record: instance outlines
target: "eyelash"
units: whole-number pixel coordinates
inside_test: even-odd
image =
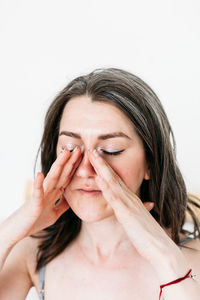
[[[110,155],[117,155],[121,154],[124,150],[117,151],[113,152],[109,152],[105,150],[101,150],[103,149],[100,150],[105,154]]]
[[[124,150],[125,149],[117,151],[113,152],[109,152],[105,150],[101,149],[100,150],[100,151],[107,155],[117,155],[121,154]],[[69,150],[71,149],[67,149],[71,152],[73,152],[74,148],[73,149]],[[62,151],[63,150],[66,148],[62,147]]]

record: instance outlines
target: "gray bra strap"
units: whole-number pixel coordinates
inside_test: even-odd
[[[188,242],[194,239],[190,237],[187,237],[179,243],[179,248],[182,249],[182,246]]]
[[[45,266],[43,266],[39,271],[39,281],[40,287],[39,298],[40,300],[44,300],[44,292],[45,280],[44,276],[45,278]]]

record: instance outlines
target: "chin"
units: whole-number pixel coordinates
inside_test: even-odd
[[[67,191],[64,195],[70,207],[73,211],[82,221],[87,222],[97,222],[106,218],[114,214],[114,212],[110,205],[107,202],[102,195],[92,196],[89,197],[84,195],[80,195],[80,193],[68,192]]]
[[[74,213],[79,217],[82,221],[90,223],[93,222],[97,222],[109,217],[113,215],[114,213],[111,207],[96,207],[93,205],[87,205],[84,209],[83,205],[80,209],[80,207],[76,207],[73,205],[71,205],[69,204]]]

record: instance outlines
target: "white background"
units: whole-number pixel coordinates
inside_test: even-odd
[[[118,67],[132,72],[139,76],[149,84],[159,96],[167,113],[176,137],[178,162],[186,182],[189,192],[200,193],[199,171],[200,167],[200,53],[200,5],[198,0],[170,0],[166,1],[158,0],[122,0],[103,0],[99,1],[91,0],[78,1],[46,0],[0,0],[0,119],[1,139],[0,156],[1,170],[0,174],[1,194],[0,221],[5,218],[23,203],[26,183],[33,178],[33,171],[34,161],[41,137],[43,120],[47,108],[57,93],[74,77],[100,67]]]

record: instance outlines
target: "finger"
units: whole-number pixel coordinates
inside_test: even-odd
[[[92,151],[89,150],[89,158],[92,160],[90,160],[96,172],[99,176],[101,178],[109,184],[111,185],[116,184],[121,187],[126,188],[125,184],[123,182],[120,177],[119,177],[105,160],[97,153],[96,149]]]
[[[131,191],[122,180],[114,171],[106,161],[95,151],[91,152],[91,150],[89,156],[91,160],[91,162],[97,173],[96,181],[97,181],[103,192],[105,197],[108,202],[118,201],[123,202],[126,206],[130,206],[132,204],[133,200],[133,199],[142,205],[142,201],[132,192]],[[113,206],[113,202],[111,205]]]
[[[131,212],[128,202],[130,201],[124,201],[124,198],[128,199],[127,198],[129,197],[119,195],[119,193],[115,192],[113,192],[109,186],[104,180],[97,176],[96,181],[98,185],[101,189],[103,191],[103,195],[106,201],[109,203],[113,210],[120,224],[129,226],[128,225],[134,214]],[[136,214],[139,210],[137,207],[139,205],[136,205]],[[133,202],[133,198],[131,198],[132,200]]]
[[[109,193],[109,191],[113,193],[115,197],[120,196],[123,202],[126,198],[126,202],[130,202],[129,199],[131,195],[134,196],[134,195],[118,175],[104,159],[99,155],[98,154],[96,150],[92,151],[89,151],[89,157],[92,164],[98,176],[96,179],[102,180],[102,185],[104,182],[104,187],[103,191],[107,190],[107,196]],[[124,197],[125,195],[129,197]]]
[[[145,202],[143,203],[145,207],[148,211],[151,211],[153,209],[154,205],[154,203],[152,202]]]
[[[55,209],[57,216],[58,219],[63,213],[69,209],[69,206],[66,201],[62,201],[60,205],[56,208]]]
[[[119,193],[115,192],[115,190],[110,188],[110,185],[102,178],[98,176],[98,177],[95,178],[95,180],[98,186],[103,193],[104,197],[110,204],[113,208],[116,208],[123,203],[124,206],[124,200],[123,202],[122,197],[119,196]],[[119,202],[120,204],[116,203]],[[119,199],[119,201],[116,200]]]
[[[69,159],[71,155],[70,151],[68,149],[64,149],[58,156],[54,163],[52,165],[44,181],[44,188],[45,192],[48,192],[54,189],[56,186],[61,174],[65,164]]]
[[[70,179],[73,179],[71,178],[75,175],[74,174],[79,166],[82,160],[82,156],[81,155],[75,164],[74,169],[73,167],[72,171],[70,175]]]
[[[43,198],[44,196],[43,183],[44,179],[44,175],[42,173],[38,172],[34,181],[33,188],[33,196],[34,200],[39,200]]]
[[[33,191],[33,182],[29,180],[26,184],[25,195],[25,201],[27,201],[32,197]]]
[[[76,169],[80,163],[80,162],[82,158],[80,155],[81,155],[81,151],[79,147],[75,147],[74,151],[73,151],[71,156],[70,158],[65,165],[63,169],[59,179],[57,183],[57,188],[66,188],[66,187],[68,184]]]
[[[59,214],[60,211],[60,213],[65,211],[70,207],[67,201],[63,195],[60,200],[59,198],[56,202],[55,201],[54,208]]]

